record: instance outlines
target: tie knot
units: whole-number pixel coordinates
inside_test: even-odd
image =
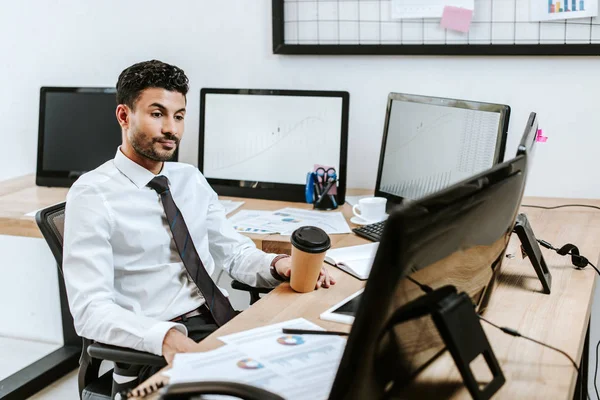
[[[169,190],[167,177],[160,175],[155,177],[146,185],[149,187],[153,189],[159,194],[161,194]]]

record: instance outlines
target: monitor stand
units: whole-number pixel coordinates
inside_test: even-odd
[[[384,326],[380,336],[380,341],[384,338],[385,334],[393,332],[394,327],[407,321],[429,315],[431,316],[443,341],[450,352],[467,388],[474,400],[486,400],[491,398],[505,382],[503,373],[484,332],[472,301],[466,293],[457,293],[455,286],[445,286],[428,293],[406,304],[395,311]],[[484,358],[493,378],[483,389],[472,372],[470,364],[481,354]],[[383,367],[387,364],[382,358],[393,356],[387,352],[381,351],[380,362],[376,362],[376,372],[378,363]],[[378,372],[385,374],[383,369]]]
[[[529,257],[534,269],[535,270],[543,288],[543,293],[547,294],[551,294],[551,285],[552,277],[545,262],[542,253],[526,215],[522,213],[517,215],[517,219],[513,231],[517,234],[521,242],[522,255]]]

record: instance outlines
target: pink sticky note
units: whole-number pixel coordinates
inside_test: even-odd
[[[543,136],[543,132],[542,129],[538,129],[536,139],[537,142],[541,142],[543,143],[547,141],[548,137]]]
[[[468,32],[472,20],[473,14],[473,10],[459,7],[451,6],[444,6],[443,12],[440,24],[443,28],[457,31],[465,33]]]

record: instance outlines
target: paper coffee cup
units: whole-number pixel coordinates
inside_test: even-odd
[[[292,258],[290,286],[296,291],[303,293],[313,291],[319,276],[324,260],[326,252],[331,246],[331,242],[329,236],[321,228],[310,226],[299,228],[293,232],[291,236],[292,250]]]

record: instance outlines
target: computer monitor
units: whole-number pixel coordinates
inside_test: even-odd
[[[510,107],[506,105],[399,93],[389,93],[375,191],[375,196],[388,198],[388,210],[401,203],[403,199],[416,200],[456,183],[487,169],[503,160],[510,113]]]
[[[121,141],[121,129],[116,119],[116,88],[49,87],[41,87],[40,93],[39,124],[36,181],[38,186],[49,186],[70,187],[80,175],[97,167],[113,158]]]
[[[349,92],[251,89],[218,89],[202,88],[201,93],[201,105],[199,139],[198,167],[218,194],[223,195],[305,202],[306,177],[316,164],[334,167],[339,181],[337,189],[338,203],[342,204],[345,200],[349,98]]]
[[[495,278],[501,266],[521,201],[527,169],[527,152],[491,168],[475,176],[419,200],[402,205],[393,211],[386,223],[382,237],[354,322],[329,399],[403,398],[402,391],[415,375],[444,350],[444,344],[430,317],[423,317],[408,321],[398,326],[382,341],[382,329],[393,312],[425,294],[415,282],[437,289],[450,284],[469,295],[479,312],[483,312],[494,287]]]
[[[530,161],[534,151],[534,146],[537,141],[538,133],[538,125],[537,116],[535,112],[531,112],[528,118],[524,133],[518,146],[517,155],[524,154],[528,153]]]

